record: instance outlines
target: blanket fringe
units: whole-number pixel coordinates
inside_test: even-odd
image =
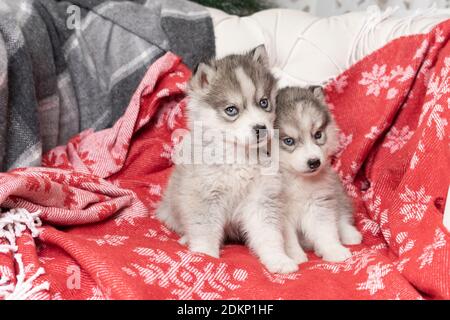
[[[368,14],[358,34],[353,41],[347,63],[347,67],[352,65],[364,56],[367,52],[371,52],[369,45],[370,38],[371,38],[376,27],[382,22],[393,15],[399,10],[399,6],[389,7],[382,11],[378,6],[374,5],[367,8],[366,13]],[[440,15],[436,5],[432,4],[430,7],[416,10],[412,14],[399,18],[395,26],[391,30],[388,36],[389,40],[395,38],[393,33],[403,28],[408,30],[416,20],[433,16]]]
[[[28,228],[30,230],[32,237],[37,237],[40,232],[38,228],[43,224],[39,217],[41,210],[31,213],[22,207],[16,209],[12,209],[6,212],[0,213],[0,239],[5,239],[6,243],[0,244],[0,253],[16,252],[18,249],[16,242],[16,238],[22,236],[23,232]],[[7,300],[25,300],[37,293],[49,289],[49,282],[45,281],[35,286],[33,284],[38,277],[45,274],[45,270],[41,267],[32,275],[27,279],[25,279],[26,273],[21,254],[16,253],[14,258],[18,267],[15,284],[11,278],[4,274],[0,274],[0,298]]]

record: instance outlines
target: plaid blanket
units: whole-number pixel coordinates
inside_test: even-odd
[[[205,8],[185,0],[122,1],[114,0],[1,0],[0,5],[0,171],[6,171],[12,168],[40,165],[42,153],[67,142],[70,137],[87,128],[98,130],[111,126],[122,114],[136,88],[150,64],[169,50],[181,56],[188,66],[193,67],[200,61],[214,54],[214,36],[212,22]]]
[[[44,157],[43,167],[19,169],[1,174],[0,200],[3,207],[11,209],[2,213],[0,220],[0,295],[7,299],[314,299],[450,299],[450,236],[442,222],[449,172],[448,128],[450,95],[450,20],[439,25],[429,34],[399,38],[364,59],[342,74],[325,89],[340,129],[341,147],[334,160],[334,165],[355,205],[356,222],[364,237],[363,244],[351,247],[352,257],[341,263],[324,262],[312,253],[297,273],[282,275],[269,273],[244,245],[226,244],[219,259],[193,253],[177,242],[178,236],[166,228],[152,215],[171,172],[172,131],[185,126],[185,90],[190,71],[174,54],[168,53],[152,64],[134,95],[123,117],[111,128],[96,132],[88,130],[72,138],[68,144],[54,149]]]

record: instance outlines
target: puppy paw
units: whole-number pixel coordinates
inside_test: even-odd
[[[207,255],[215,258],[219,258],[219,249],[213,248],[209,246],[201,245],[190,245],[189,247],[190,251]]]
[[[308,259],[306,253],[302,250],[297,249],[297,250],[289,248],[286,250],[288,255],[295,263],[300,264],[308,261]]]
[[[352,256],[351,251],[347,248],[343,246],[334,246],[334,247],[327,249],[327,251],[322,254],[322,258],[327,261],[332,262],[340,262],[344,261]]]
[[[298,264],[293,260],[287,256],[277,256],[279,257],[274,257],[268,261],[263,262],[263,263],[270,273],[277,273],[284,274],[296,272],[298,269]]]
[[[354,226],[350,225],[345,227],[345,229],[341,230],[341,240],[343,244],[348,245],[356,245],[361,243],[362,241],[362,236],[360,232]]]

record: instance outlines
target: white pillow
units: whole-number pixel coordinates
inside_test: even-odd
[[[282,9],[275,9],[262,11],[247,17],[241,17],[230,15],[216,9],[209,9],[213,20],[216,38],[216,51],[219,58],[231,53],[239,53],[264,43],[269,52],[271,66],[274,73],[279,77],[281,86],[292,85],[320,85],[335,77],[366,55],[381,47],[391,40],[401,36],[428,32],[437,24],[450,18],[450,9],[431,9],[406,17],[401,18],[392,16],[394,9],[389,8],[383,13],[376,6],[368,8],[367,12],[355,12],[333,17],[318,17],[298,10]]]

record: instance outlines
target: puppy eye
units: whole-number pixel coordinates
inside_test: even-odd
[[[237,115],[239,112],[237,108],[238,107],[231,105],[233,106],[227,106],[229,107],[225,108],[225,112],[228,116],[232,117]]]
[[[322,138],[322,133],[321,131],[317,131],[316,133],[315,131],[314,138],[314,139],[318,140]]]
[[[295,141],[293,138],[288,137],[283,139],[284,144],[287,144],[285,145],[290,146],[294,145]]]
[[[269,102],[267,98],[264,98],[260,100],[259,103],[260,107],[264,109],[267,109],[269,105]]]

